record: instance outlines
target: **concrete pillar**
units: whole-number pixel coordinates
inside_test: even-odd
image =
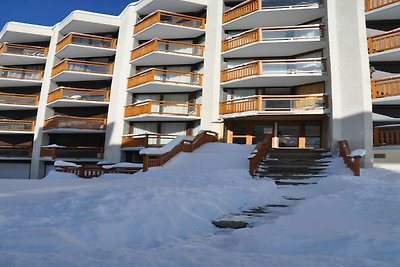
[[[40,179],[44,177],[45,173],[45,169],[44,162],[40,162],[40,154],[42,146],[46,140],[46,136],[47,135],[43,134],[44,120],[46,119],[47,103],[48,94],[50,90],[52,82],[51,83],[52,69],[55,62],[56,45],[58,41],[58,26],[53,29],[53,35],[50,42],[47,58],[46,64],[43,76],[43,81],[41,89],[36,122],[33,145],[32,152],[31,171],[30,175],[30,179]]]
[[[204,69],[208,70],[204,73],[203,82],[203,92],[201,112],[201,124],[200,126],[202,130],[212,130],[218,132],[222,138],[221,127],[221,122],[219,119],[219,106],[221,91],[220,83],[221,61],[221,52],[223,31],[221,26],[223,17],[224,5],[223,1],[208,0],[206,32],[205,45]]]
[[[128,79],[131,74],[131,70],[130,59],[134,41],[132,37],[134,26],[137,19],[136,6],[129,6],[121,16],[122,20],[118,38],[117,51],[115,61],[113,80],[111,86],[110,102],[108,114],[108,121],[105,140],[105,150],[104,159],[108,161],[117,162],[121,162],[121,144],[125,126],[124,116],[124,112],[128,94],[127,91]]]
[[[330,58],[328,62],[331,73],[331,137],[333,152],[337,151],[337,142],[342,139],[348,140],[349,144],[352,149],[363,148],[368,151],[364,161],[366,167],[372,167],[373,156],[372,149],[372,114],[371,91],[369,73],[369,67],[367,47],[367,38],[364,14],[364,0],[342,1],[344,0],[327,0],[327,22]]]

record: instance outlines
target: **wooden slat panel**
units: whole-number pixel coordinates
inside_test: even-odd
[[[386,33],[374,36],[368,38],[369,53],[371,54],[375,53],[389,50],[393,49],[400,48],[400,29],[395,29],[397,30],[390,31]]]
[[[367,11],[369,11],[383,7],[394,3],[400,2],[400,0],[365,0],[366,10]]]

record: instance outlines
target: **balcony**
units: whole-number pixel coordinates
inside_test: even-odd
[[[367,21],[392,20],[396,20],[400,19],[400,0],[365,0],[366,10],[366,17]]]
[[[203,75],[191,72],[184,72],[168,70],[156,69],[152,68],[137,74],[133,76],[128,79],[128,91],[134,93],[157,93],[180,92],[193,92],[198,91],[202,89],[202,81]]]
[[[47,133],[104,133],[107,125],[107,120],[103,118],[87,118],[67,116],[55,116],[45,121],[44,130]]]
[[[107,63],[86,61],[70,59],[65,59],[54,67],[52,73],[52,80],[55,82],[85,81],[110,80],[112,79],[113,67],[113,63]]]
[[[0,67],[0,87],[13,87],[36,86],[41,86],[42,81],[43,71],[39,70],[34,70],[22,69],[14,68]]]
[[[132,51],[131,56],[131,64],[139,66],[170,65],[189,65],[198,63],[204,60],[203,57],[204,49],[204,45],[188,44],[189,43],[170,41],[166,40],[154,39],[138,47]]]
[[[57,43],[56,50],[56,55],[60,58],[71,58],[106,57],[113,56],[116,51],[117,39],[85,34],[75,33],[69,33]]]
[[[374,136],[373,134],[374,140],[374,145],[375,147],[386,146],[400,146],[400,126],[396,125],[390,125],[386,126],[382,126],[374,128]]]
[[[30,147],[9,146],[8,146],[0,146],[0,160],[31,160],[32,150],[32,148]]]
[[[325,42],[320,41],[324,38],[324,25],[305,25],[303,26],[280,27],[262,28],[254,29],[228,39],[222,42],[223,57],[238,58],[247,58],[287,56],[292,56],[317,50],[324,48]]]
[[[0,93],[0,110],[28,110],[37,109],[39,98],[39,96],[35,95],[14,94],[10,93]]]
[[[252,88],[257,87],[290,87],[313,83],[321,82],[325,80],[325,59],[302,59],[280,60],[273,60],[255,61],[222,71],[221,76],[222,85],[226,88],[244,87],[248,87]]]
[[[205,24],[206,20],[202,18],[175,13],[163,11],[158,11],[151,14],[146,17],[141,21],[135,25],[134,30],[134,38],[138,40],[150,40],[155,38],[166,39],[171,39],[194,38],[201,36],[205,33]]]
[[[0,47],[0,65],[6,66],[9,65],[16,65],[39,64],[46,64],[46,57],[48,52],[48,48],[44,47],[26,45],[16,44],[3,43]]]
[[[170,135],[152,134],[143,134],[141,135],[129,135],[123,136],[122,141],[122,150],[126,151],[133,150],[137,150],[137,148],[157,147],[161,147],[166,144],[173,140],[178,136],[174,135]]]
[[[13,134],[33,134],[35,126],[35,122],[34,121],[16,120],[11,120],[4,119],[0,120],[0,133]]]
[[[200,119],[200,104],[166,101],[161,101],[149,100],[130,105],[125,107],[125,120],[130,121],[137,121],[135,122],[144,121],[192,121]]]
[[[400,104],[400,76],[392,77],[376,80],[371,81],[372,94],[373,104],[376,105],[396,105]]]
[[[400,61],[400,28],[395,30],[382,34],[374,36],[368,38],[368,42],[370,57],[370,62],[385,61]]]
[[[320,0],[291,0],[287,1],[279,0],[270,1],[256,0],[249,0],[238,5],[225,12],[223,20],[224,24],[223,26],[225,30],[235,30],[264,27],[285,26],[304,24],[304,23],[315,20],[324,16],[325,12]]]
[[[40,157],[41,155],[42,160],[50,160],[52,161],[57,159],[60,160],[64,159],[66,160],[87,161],[91,161],[96,162],[102,159],[104,154],[104,149],[99,147],[70,147],[54,145],[51,145],[46,147],[42,147]]]
[[[226,101],[220,103],[220,113],[223,118],[263,115],[280,115],[317,114],[324,114],[324,109],[328,108],[327,96],[321,95],[272,95],[268,96],[264,95],[262,95],[247,97]]]
[[[99,89],[86,89],[78,88],[60,87],[50,93],[49,93],[47,102],[49,107],[79,107],[102,106],[107,106],[109,102],[110,94],[109,88]]]

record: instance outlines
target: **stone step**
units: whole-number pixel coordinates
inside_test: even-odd
[[[267,161],[269,160],[265,161],[262,161],[260,165],[261,166],[284,166],[288,165],[293,166],[319,166],[328,167],[329,165],[330,164],[316,161],[293,161],[277,160],[273,160]]]
[[[275,181],[275,182],[276,185],[285,186],[291,185],[292,186],[310,185],[315,185],[318,183],[316,182],[300,182],[284,181]]]
[[[315,174],[309,175],[305,175],[307,174],[301,175],[291,175],[273,174],[268,174],[264,175],[260,174],[262,175],[257,175],[261,178],[268,178],[276,180],[288,179],[293,180],[303,180],[313,178],[325,178],[328,176],[322,175],[313,175]]]
[[[281,165],[277,164],[279,165],[260,165],[260,168],[266,170],[274,170],[279,169],[290,170],[294,169],[295,170],[303,169],[301,170],[324,170],[328,167],[327,166],[309,165]]]

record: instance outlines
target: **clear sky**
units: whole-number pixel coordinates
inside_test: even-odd
[[[49,26],[53,25],[65,18],[68,14],[77,9],[82,10],[107,14],[114,15],[119,15],[121,12],[129,3],[136,2],[136,0],[0,0],[0,31],[6,23],[10,21],[14,21]]]

